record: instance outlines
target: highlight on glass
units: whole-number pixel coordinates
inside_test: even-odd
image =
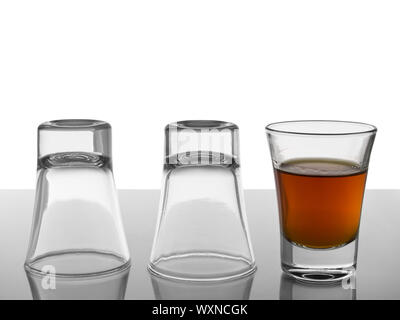
[[[234,124],[221,121],[195,120],[197,121],[182,121],[168,125],[165,130],[165,139],[164,178],[159,215],[149,266],[150,271],[159,276],[181,280],[208,281],[231,279],[247,275],[255,271],[255,263],[249,234],[239,173],[240,166],[238,144],[238,127]]]
[[[356,268],[359,230],[363,199],[370,156],[377,129],[372,125],[357,122],[316,120],[271,123],[266,127],[275,177],[280,220],[281,242],[281,265],[283,270],[292,277],[302,280],[319,282],[341,280],[352,275]]]
[[[111,126],[106,122],[94,120],[71,120],[52,121],[41,124],[38,129],[38,158],[36,196],[30,241],[25,264],[26,271],[39,276],[50,272],[53,277],[79,277],[98,276],[121,271],[130,267],[130,258],[120,214],[120,210],[112,170],[111,137]]]

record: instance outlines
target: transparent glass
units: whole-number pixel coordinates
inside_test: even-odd
[[[201,121],[182,121],[168,125],[165,130],[166,140],[164,171],[164,180],[160,206],[159,218],[155,235],[149,266],[150,271],[156,274],[171,278],[196,281],[229,279],[249,274],[256,269],[249,235],[239,174],[238,127],[234,124],[225,122],[200,120]]]
[[[274,170],[280,217],[281,241],[281,257],[282,269],[291,276],[301,280],[320,282],[336,281],[351,276],[356,270],[359,227],[365,186],[370,156],[377,129],[372,125],[354,122],[336,121],[291,121],[270,124],[266,128]]]
[[[107,274],[92,276],[82,276],[74,277],[70,276],[66,277],[54,275],[50,273],[45,274],[32,272],[26,272],[32,294],[33,300],[124,300],[129,275],[130,268],[126,268],[119,271]]]
[[[248,300],[250,296],[254,276],[254,272],[252,274],[242,277],[224,281],[182,281],[160,277],[153,275],[151,277],[154,294],[157,300]]]
[[[27,271],[40,274],[50,268],[57,276],[70,277],[107,274],[130,267],[130,258],[120,214],[119,204],[113,178],[111,155],[111,127],[107,122],[92,120],[58,120],[44,123],[38,127],[38,169],[35,204],[31,235],[25,265]]]

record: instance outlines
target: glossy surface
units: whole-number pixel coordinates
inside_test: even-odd
[[[400,223],[400,190],[366,190],[361,223],[357,277],[344,284],[339,283],[335,286],[318,286],[299,283],[282,276],[280,267],[279,220],[275,190],[255,190],[245,191],[247,214],[258,269],[254,277],[230,283],[196,285],[192,283],[179,283],[151,278],[146,268],[148,263],[156,223],[159,197],[159,190],[125,190],[119,192],[122,212],[132,259],[132,266],[128,281],[125,277],[115,279],[115,286],[106,285],[111,292],[101,294],[100,298],[118,297],[116,288],[123,287],[122,281],[127,281],[126,299],[152,299],[159,298],[180,299],[184,297],[200,299],[204,298],[239,299],[317,299],[333,298],[346,299],[400,299],[400,258],[398,254],[400,247],[400,234],[397,227]],[[0,299],[32,299],[32,293],[23,267],[30,228],[34,195],[32,190],[23,191],[1,190],[0,195],[0,252],[2,259],[0,266]],[[99,296],[98,290],[91,290],[109,282],[104,279],[99,283],[86,283],[82,281],[73,284],[83,286],[79,293],[86,292],[86,298],[95,298]],[[60,287],[70,291],[70,285],[63,282]],[[42,296],[58,297],[52,292]],[[61,298],[65,297],[65,291],[60,293]]]

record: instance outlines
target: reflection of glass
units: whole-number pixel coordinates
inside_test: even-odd
[[[219,281],[184,281],[159,277],[153,274],[151,277],[154,293],[157,300],[248,300],[250,295],[252,284],[254,277],[254,273],[241,278],[237,278],[233,280]]]
[[[194,280],[218,280],[235,278],[251,273],[256,269],[249,237],[239,174],[238,128],[235,124],[218,121],[182,121],[166,126],[166,151],[164,167],[165,177],[158,224],[154,241],[149,268],[154,273],[175,279]]]
[[[38,173],[34,214],[30,243],[25,265],[29,272],[40,273],[50,269],[59,276],[68,277],[96,275],[127,269],[130,259],[120,215],[119,205],[113,179],[111,163],[111,126],[105,122],[92,120],[60,120],[45,123],[39,126],[38,135]]]
[[[283,273],[281,277],[280,292],[280,299],[283,300],[356,300],[356,284],[355,275],[342,281],[323,283],[318,283],[299,281],[294,278],[290,277]]]
[[[97,276],[84,277],[61,277],[55,276],[50,273],[46,274],[40,273],[26,272],[32,294],[33,300],[120,300],[124,299],[130,269],[129,268],[109,274],[105,274]]]
[[[281,237],[281,261],[283,270],[292,276],[304,280],[323,282],[338,280],[350,276],[356,268],[358,236],[362,204],[370,154],[377,129],[370,125],[360,123],[336,121],[294,121],[271,124],[266,127],[274,168],[280,215]]]

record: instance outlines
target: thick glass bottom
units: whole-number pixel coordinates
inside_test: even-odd
[[[357,257],[357,239],[349,243],[342,246],[328,249],[314,249],[301,247],[290,242],[281,236],[281,265],[284,272],[290,276],[300,281],[315,282],[326,282],[341,281],[350,277],[355,273]]]

